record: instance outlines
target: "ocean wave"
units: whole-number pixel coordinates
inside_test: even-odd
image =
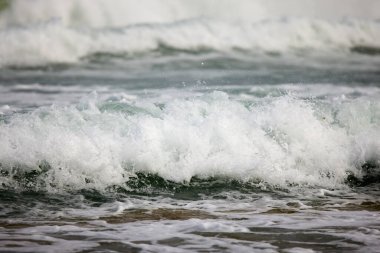
[[[135,104],[130,101],[106,101],[90,100],[75,106],[59,107],[42,107],[30,113],[13,115],[0,123],[0,140],[2,144],[0,151],[1,174],[0,179],[2,188],[33,187],[49,190],[104,189],[117,185],[122,187],[139,173],[156,175],[165,180],[179,183],[188,182],[195,177],[202,179],[223,178],[245,182],[263,182],[273,186],[288,187],[294,185],[321,186],[331,188],[342,186],[350,176],[363,177],[362,165],[367,164],[367,170],[377,170],[380,156],[379,127],[380,119],[378,102],[359,99],[333,106],[285,96],[248,103],[242,103],[221,92],[213,92],[205,95],[178,99],[162,103],[142,102]]]
[[[359,52],[369,48],[371,52],[377,52],[380,47],[380,23],[375,21],[346,20],[342,21],[330,21],[315,19],[304,19],[296,18],[260,21],[252,23],[240,22],[229,22],[200,18],[164,24],[153,24],[129,26],[125,28],[109,29],[70,28],[65,26],[59,21],[52,21],[47,23],[20,28],[9,28],[0,30],[0,67],[11,66],[37,66],[57,63],[76,64],[88,60],[88,56],[101,53],[116,55],[133,56],[137,54],[159,51],[163,53],[168,50],[191,52],[217,51],[225,53],[239,51],[255,53],[318,52],[326,53],[337,52],[350,53],[350,51]]]

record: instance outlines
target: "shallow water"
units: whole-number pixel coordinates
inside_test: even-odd
[[[144,251],[207,251],[228,252],[232,251],[295,252],[353,252],[357,251],[376,252],[379,245],[379,212],[380,208],[378,188],[373,187],[345,189],[340,191],[301,189],[291,191],[250,189],[242,187],[240,192],[231,186],[213,190],[209,188],[186,190],[161,191],[156,194],[143,194],[135,192],[102,195],[92,191],[85,191],[63,195],[27,192],[19,193],[2,191],[1,238],[4,251],[50,252],[59,249],[84,252],[125,251],[137,252]]]
[[[0,170],[0,252],[377,252],[380,245],[380,57],[380,24],[375,9],[377,1],[350,2],[341,9],[337,1],[312,2],[317,12],[311,14],[304,2],[293,0],[286,4],[258,1],[240,1],[233,4],[241,15],[226,13],[232,3],[224,0],[217,9],[213,1],[192,3],[160,2],[156,7],[165,5],[152,15],[144,7],[149,1],[137,5],[129,1],[103,2],[99,0],[90,5],[85,1],[33,1],[13,0],[0,12]],[[128,16],[116,9],[128,8]]]

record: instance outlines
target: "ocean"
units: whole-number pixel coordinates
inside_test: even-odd
[[[230,0],[181,1],[171,0],[66,0],[1,0],[0,5],[0,252],[260,252],[264,253],[361,252],[380,252],[380,2],[375,0],[283,0]]]

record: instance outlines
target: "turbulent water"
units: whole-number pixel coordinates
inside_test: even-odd
[[[369,0],[329,1],[325,0],[247,1],[168,1],[42,0],[0,1],[0,252],[279,252],[287,253],[310,252],[379,252],[380,242],[380,16],[380,2]]]

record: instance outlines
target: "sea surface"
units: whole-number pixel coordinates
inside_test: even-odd
[[[380,1],[338,0],[231,1],[223,0],[191,1],[73,0],[67,1],[49,0],[1,0],[0,5],[0,252],[261,252],[265,253],[360,252],[380,252],[380,12]]]

